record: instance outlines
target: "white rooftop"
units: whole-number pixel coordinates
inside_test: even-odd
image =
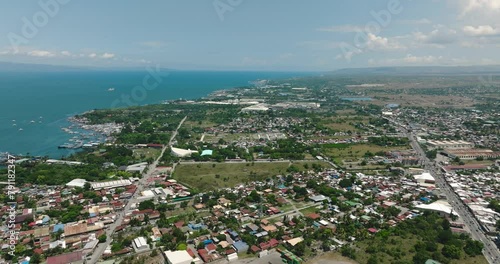
[[[67,183],[66,186],[71,187],[78,187],[83,188],[85,184],[87,181],[84,179],[73,179],[73,180]]]
[[[446,213],[447,214],[451,213],[453,209],[452,208],[450,204],[445,200],[439,200],[435,202],[430,204],[421,204],[416,206],[417,209],[429,210]],[[458,215],[457,213],[453,212],[453,214]]]
[[[168,263],[175,264],[190,264],[193,260],[193,259],[186,250],[179,250],[177,251],[165,251],[164,253]]]
[[[127,179],[128,180],[119,180],[103,182],[97,182],[91,183],[91,187],[96,190],[103,189],[115,188],[120,187],[131,185],[132,183],[131,181]]]

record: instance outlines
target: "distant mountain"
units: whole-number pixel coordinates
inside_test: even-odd
[[[52,65],[44,64],[36,64],[20,63],[4,62],[0,61],[0,72],[64,72],[87,71],[144,71],[146,66],[142,67],[101,67],[79,66]],[[176,71],[171,69],[161,68],[162,71]],[[154,65],[149,67],[155,67]]]
[[[53,72],[70,71],[74,71],[89,70],[89,68],[84,67],[62,66],[55,65],[37,64],[14,63],[10,62],[0,62],[0,72]]]
[[[453,75],[484,74],[500,74],[500,65],[491,65],[487,66],[432,66],[398,67],[385,67],[363,68],[350,68],[342,69],[331,72],[331,74],[336,75]]]

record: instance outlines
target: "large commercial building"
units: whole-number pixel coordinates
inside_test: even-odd
[[[166,258],[168,264],[191,264],[192,261],[193,263],[193,259],[186,250],[180,250],[176,251],[165,251],[164,254]]]
[[[464,160],[469,160],[479,158],[496,158],[500,157],[500,152],[495,152],[491,150],[487,149],[455,149],[451,150],[447,150],[443,152],[449,157],[453,159],[457,157]]]
[[[461,140],[455,141],[453,140],[443,141],[427,140],[427,143],[430,148],[437,149],[469,149],[474,147],[474,144],[466,141]]]
[[[177,157],[188,157],[192,155],[193,153],[197,153],[199,151],[195,151],[188,149],[183,149],[179,148],[171,147],[171,151],[172,155],[173,155]]]
[[[103,182],[97,182],[91,183],[91,185],[92,189],[97,190],[106,189],[110,189],[127,186],[132,184],[132,182],[131,181],[127,179],[128,180],[119,180]]]

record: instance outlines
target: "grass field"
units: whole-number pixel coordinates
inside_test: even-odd
[[[313,164],[318,164],[322,166],[324,168],[330,168],[332,167],[329,163],[321,161],[315,160],[313,160],[309,161],[296,161],[291,163],[301,171],[311,170]],[[308,169],[305,168],[305,166],[307,163]]]
[[[160,154],[161,153],[161,149],[143,148],[139,148],[141,149],[134,149],[133,152],[135,157],[137,158],[141,158],[141,155],[145,155],[145,159],[152,158],[156,159]]]
[[[377,152],[382,151],[384,152],[394,150],[400,150],[409,149],[409,146],[387,147],[370,144],[337,144],[332,146],[324,145],[324,153],[329,156],[333,157],[333,160],[339,164],[343,164],[343,160],[349,160],[356,161],[364,157],[365,153],[369,151],[370,152],[375,154]]]
[[[269,163],[209,163],[187,164],[181,164],[177,166],[174,175],[174,179],[186,184],[191,187],[201,190],[211,190],[220,188],[233,187],[240,183],[244,183],[248,181],[261,180],[274,175],[285,173],[289,165],[289,162],[271,162]]]
[[[285,174],[290,164],[287,160],[282,162],[230,163],[199,163],[181,164],[177,166],[173,176],[175,179],[191,187],[201,190],[211,190],[221,188],[233,187],[241,183],[258,180],[263,180],[268,177],[280,174]],[[329,163],[318,161],[299,161],[291,163],[301,171],[305,170],[304,165],[308,164],[310,170],[313,163],[320,164],[325,168],[331,167]]]
[[[369,120],[368,119],[367,117],[348,115],[344,116],[340,116],[329,118],[323,121],[322,124],[327,127],[328,127],[337,131],[341,131],[346,132],[350,130],[350,131],[354,132],[361,131],[355,127],[354,124],[358,123],[362,123],[367,124]]]

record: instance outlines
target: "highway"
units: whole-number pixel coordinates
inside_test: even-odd
[[[111,237],[117,227],[120,226],[126,213],[130,211],[131,207],[136,199],[144,189],[144,185],[147,183],[147,179],[151,177],[165,151],[170,148],[176,136],[178,131],[187,118],[186,115],[181,121],[169,140],[168,144],[163,147],[161,153],[153,163],[149,165],[148,169],[143,176],[138,182],[136,191],[130,199],[126,201],[125,207],[123,211],[118,213],[117,217],[113,223],[106,228],[106,232],[107,238],[106,242],[98,244],[93,253],[92,256],[87,258],[85,263],[93,264],[98,262],[98,261],[104,252],[106,248],[110,245],[112,241]]]
[[[412,147],[420,157],[423,167],[433,175],[436,181],[436,185],[443,191],[446,196],[448,201],[453,208],[454,211],[457,212],[462,219],[466,227],[470,230],[472,238],[476,240],[481,241],[484,245],[483,253],[488,262],[494,264],[500,264],[500,251],[492,240],[485,235],[479,223],[473,214],[454,191],[447,181],[445,176],[441,170],[441,168],[428,158],[416,139],[416,135],[412,133],[406,133],[409,139]]]

